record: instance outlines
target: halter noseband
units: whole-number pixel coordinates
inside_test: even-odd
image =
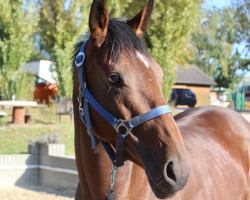
[[[95,139],[92,133],[92,128],[89,110],[89,104],[108,122],[113,126],[117,133],[116,153],[109,143],[105,142],[98,138],[102,144],[110,158],[112,163],[118,168],[124,164],[123,154],[124,148],[124,142],[126,137],[130,132],[133,128],[143,123],[159,116],[167,113],[171,113],[171,110],[168,105],[160,106],[149,111],[145,113],[127,120],[119,119],[115,117],[110,113],[98,102],[87,88],[86,77],[85,68],[84,70],[85,51],[88,40],[82,45],[78,54],[75,59],[75,64],[78,69],[78,80],[80,85],[79,90],[79,98],[78,96],[80,117],[87,128],[88,133],[91,139],[92,144],[92,148],[96,147]]]

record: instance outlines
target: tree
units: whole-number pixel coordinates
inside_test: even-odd
[[[235,13],[232,8],[224,8],[220,10],[209,10],[205,12],[201,21],[201,25],[197,27],[197,31],[193,34],[192,39],[192,43],[196,49],[192,63],[196,64],[199,68],[216,81],[219,87],[234,88],[235,84],[240,80],[239,70],[244,71],[249,71],[249,59],[245,58],[241,54],[236,44],[239,44],[245,39],[242,27],[238,20],[235,17]]]
[[[201,0],[165,0],[163,1],[155,1],[155,6],[148,32],[152,46],[150,50],[153,56],[162,67],[165,74],[164,78],[164,92],[166,99],[170,95],[171,87],[174,83],[176,76],[176,66],[182,59],[176,59],[183,57],[188,52],[183,50],[189,42],[189,36],[194,30],[201,3]],[[71,95],[71,86],[70,61],[70,57],[73,45],[80,34],[88,32],[88,18],[90,7],[92,0],[73,1],[67,0],[40,0],[40,14],[41,40],[42,47],[50,53],[52,61],[56,63],[57,69],[59,88],[61,95]],[[146,3],[146,1],[119,0],[109,0],[107,2],[110,13],[110,17],[118,17],[125,16],[130,18],[140,11]]]
[[[185,48],[190,42],[189,38],[191,34],[195,31],[195,26],[197,23],[197,19],[199,15],[201,1],[193,0],[166,0],[162,1],[157,1],[155,5],[155,9],[152,18],[151,26],[148,32],[153,45],[151,52],[160,65],[161,65],[164,72],[164,79],[163,86],[165,97],[168,98],[171,93],[171,86],[175,83],[176,75],[177,65],[183,63],[182,57],[187,56],[187,52]]]
[[[216,74],[215,80],[220,88],[221,87],[236,89],[235,88],[240,81],[242,80],[242,76],[244,73],[239,74],[238,71],[239,70],[246,71],[244,70],[249,71],[250,69],[250,59],[242,58],[240,53],[236,50],[236,51],[233,55],[232,54],[231,61],[228,65],[227,74],[225,75],[223,74],[223,70],[220,69],[220,67],[217,75]]]
[[[17,0],[13,1],[7,0],[0,0],[0,73],[0,80],[1,82],[0,87],[0,91],[5,99],[11,99],[11,95],[16,95],[21,90],[26,89],[30,86],[25,86],[21,88],[23,82],[22,79],[25,75],[21,74],[20,69],[29,58],[33,44],[32,37],[31,37],[35,30],[36,24],[36,18],[34,14],[33,9],[28,1],[24,7],[22,0]],[[31,83],[30,87],[34,87]]]
[[[198,22],[199,10],[200,12],[202,0],[164,0],[162,1],[155,1],[154,9],[151,18],[151,24],[150,22],[148,33],[151,44],[150,51],[153,56],[156,60],[161,66],[164,72],[164,80],[163,85],[164,95],[166,99],[168,98],[171,93],[171,86],[175,83],[176,75],[177,65],[185,63],[184,56],[188,56],[189,53],[186,48],[190,42],[189,36],[195,31],[195,26]],[[142,1],[131,1],[131,0],[121,5],[124,7],[121,10],[121,16],[125,15],[130,18],[134,16],[146,3]]]
[[[50,54],[51,60],[55,63],[57,75],[57,81],[59,89],[59,95],[64,96],[71,97],[72,93],[73,84],[72,80],[71,65],[71,57],[74,45],[78,38],[82,33],[86,33],[88,29],[88,18],[90,7],[92,1],[88,0],[75,1],[71,0],[42,0],[38,2],[39,4],[39,14],[40,18],[39,22],[41,41],[40,39],[41,48],[46,50]]]
[[[250,37],[249,33],[250,25],[250,2],[247,0],[232,0],[232,8],[234,9],[235,15],[235,20],[237,20],[240,24],[241,26],[237,27],[239,28],[239,34],[240,32],[243,36],[242,38],[247,44],[248,50],[249,52],[250,46]]]

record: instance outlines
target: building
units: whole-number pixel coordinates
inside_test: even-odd
[[[49,82],[50,83],[56,83],[55,78],[56,78],[56,74],[57,73],[53,72],[53,64],[51,61],[45,60],[38,60],[40,61],[35,61],[27,63],[23,66],[22,71],[30,74],[40,78]]]
[[[241,86],[241,93],[242,91],[245,95],[245,100],[250,102],[250,77],[244,77],[240,84]]]
[[[178,66],[177,77],[175,84],[172,88],[182,88],[189,89],[195,93],[197,99],[197,103],[196,106],[210,105],[210,90],[211,86],[215,86],[216,82],[209,77],[197,67],[193,65],[186,65],[184,66]]]
[[[41,60],[37,61],[31,62],[25,64],[22,69],[23,72],[30,74],[36,77],[35,79],[34,96],[34,100],[40,103],[44,103],[49,104],[53,100],[57,100],[58,98],[58,88],[56,82],[56,76],[57,74],[53,70],[55,67],[51,61],[45,60]]]

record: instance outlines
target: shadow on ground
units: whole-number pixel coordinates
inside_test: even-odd
[[[37,186],[24,186],[22,187],[16,186],[12,187],[6,188],[0,188],[1,198],[1,200],[17,200],[15,199],[22,200],[69,200],[73,200],[74,198],[75,190],[71,189],[55,187]]]
[[[72,198],[74,198],[75,194],[75,189],[69,188],[60,187],[46,186],[22,186],[21,188],[28,190],[29,190],[39,193],[44,193],[49,194],[55,196],[62,196]],[[19,185],[18,187],[20,187]]]

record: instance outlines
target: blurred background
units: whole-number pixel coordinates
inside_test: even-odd
[[[88,18],[92,0],[0,0],[0,154],[4,155],[21,154],[31,155],[27,145],[58,143],[65,143],[65,156],[74,156],[74,135],[72,105],[71,101],[73,84],[72,77],[72,53],[75,43],[80,39],[85,39],[89,36]],[[238,111],[250,122],[250,56],[249,52],[250,4],[248,0],[162,0],[156,1],[149,28],[144,38],[146,44],[151,54],[161,66],[164,72],[163,90],[166,100],[172,107],[174,114],[195,106],[214,105],[232,108]],[[131,18],[142,9],[146,2],[145,0],[107,0],[110,17],[124,17]],[[59,194],[60,190],[47,191],[48,194]],[[5,199],[12,199],[9,195],[7,190]],[[74,191],[65,197],[72,198]]]
[[[249,2],[245,0],[222,0],[218,1],[212,0],[165,0],[156,2],[146,39],[146,43],[152,55],[164,70],[164,93],[167,101],[171,98],[172,88],[189,87],[182,83],[190,81],[189,85],[205,85],[220,92],[225,91],[249,93],[249,35]],[[72,98],[72,75],[71,71],[72,65],[72,52],[74,45],[81,35],[88,36],[88,17],[92,0],[80,0],[76,1],[68,0],[17,0],[13,1],[7,0],[0,0],[0,95],[2,100],[35,100],[40,103],[50,103],[64,97]],[[107,2],[111,17],[131,17],[145,5],[144,1],[111,0]],[[190,70],[196,71],[196,76],[183,79],[180,74]],[[208,104],[207,98],[204,103],[199,97],[196,105]],[[244,99],[249,100],[248,93]],[[181,84],[182,86],[174,87]]]

